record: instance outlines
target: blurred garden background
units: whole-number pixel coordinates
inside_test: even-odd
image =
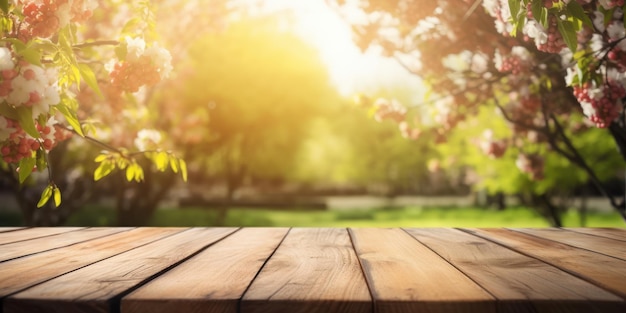
[[[543,159],[541,179],[519,170],[518,153],[510,150],[496,158],[486,155],[481,141],[487,137],[512,136],[511,126],[494,108],[485,105],[447,132],[423,132],[381,117],[373,104],[378,98],[413,108],[409,114],[423,124],[439,121],[444,108],[424,105],[432,100],[432,91],[428,83],[382,49],[360,47],[354,39],[354,27],[340,11],[341,1],[307,0],[238,1],[234,0],[152,0],[150,7],[157,23],[155,35],[172,54],[172,75],[157,86],[140,91],[140,97],[127,106],[123,100],[106,106],[90,105],[88,88],[77,95],[85,116],[102,116],[102,121],[94,121],[89,134],[116,147],[132,147],[143,129],[156,129],[151,138],[158,146],[175,152],[187,162],[188,182],[175,173],[157,171],[146,162],[143,182],[128,181],[121,171],[94,182],[95,159],[103,147],[76,136],[52,150],[49,159],[55,180],[63,192],[63,202],[58,208],[51,204],[36,209],[41,191],[46,185],[49,173],[35,173],[22,187],[16,182],[15,170],[4,163],[0,175],[0,226],[34,225],[101,226],[272,226],[387,227],[534,227],[559,226],[622,227],[626,225],[606,197],[623,197],[625,165],[606,129],[590,128],[575,135],[573,141],[606,188],[599,192],[586,173],[552,150],[532,148]],[[106,8],[120,12],[133,10],[133,2],[102,0],[92,19],[115,21]]]

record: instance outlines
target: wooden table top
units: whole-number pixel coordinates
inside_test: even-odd
[[[626,312],[626,229],[543,229],[359,228],[32,228],[0,228],[0,313],[21,312],[383,312]]]

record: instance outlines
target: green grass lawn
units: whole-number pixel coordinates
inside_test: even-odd
[[[237,208],[229,210],[225,226],[285,226],[308,227],[545,227],[550,226],[547,222],[531,210],[523,207],[512,207],[502,211],[497,211],[471,207],[465,208],[450,207],[442,208],[428,208],[409,206],[408,207],[349,210],[334,211],[268,210]],[[208,209],[194,208],[184,209],[166,209],[157,211],[147,226],[213,226],[216,215],[215,211]],[[66,226],[114,226],[115,217],[112,210],[103,208],[94,207],[86,209],[72,216]],[[587,216],[586,227],[626,227],[626,225],[617,214],[610,214],[592,213]],[[575,212],[568,212],[564,217],[564,225],[568,227],[581,227],[579,214]]]

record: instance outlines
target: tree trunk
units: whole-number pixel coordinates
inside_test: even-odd
[[[174,184],[175,180],[171,173],[158,173],[148,170],[144,170],[144,181],[139,183],[133,182],[126,182],[124,174],[120,172],[114,179],[124,181],[117,189],[117,202],[116,209],[118,226],[143,226],[147,225],[149,221],[157,210],[159,204],[165,197]],[[150,166],[142,166],[146,169]]]
[[[547,194],[535,195],[537,194],[532,194],[531,197],[533,206],[548,222],[552,227],[562,227],[561,213],[561,209],[554,205]]]

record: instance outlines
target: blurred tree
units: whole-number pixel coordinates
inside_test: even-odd
[[[163,84],[157,85],[150,63],[136,66],[124,61],[144,53],[155,58],[163,73],[171,69],[170,61],[176,63],[185,58],[189,43],[194,35],[218,30],[225,24],[231,9],[226,7],[227,0],[193,0],[184,2],[167,0],[139,1],[100,0],[88,4],[94,9],[88,23],[79,27],[72,26],[72,44],[76,43],[71,51],[77,55],[69,59],[90,67],[102,92],[101,96],[85,85],[71,89],[67,98],[87,135],[86,140],[77,136],[56,146],[48,155],[49,173],[34,173],[20,186],[14,168],[0,162],[0,174],[13,188],[22,212],[25,224],[35,226],[63,224],[70,215],[87,203],[114,196],[119,225],[144,225],[178,179],[169,173],[160,173],[171,164],[181,174],[183,163],[170,158],[176,139],[160,126],[168,125],[168,118],[152,107],[154,89],[163,88]],[[104,171],[97,171],[98,165],[94,160],[104,150],[120,161],[132,161],[132,166],[127,166],[120,171],[112,171],[109,176],[94,184],[94,178],[102,178]],[[59,208],[51,201],[37,209],[41,189],[54,181],[64,200]],[[56,9],[55,3],[32,1],[19,1],[16,6],[26,5],[44,8],[47,4]],[[158,40],[173,50],[171,55],[151,41]],[[159,158],[156,153],[143,155],[141,150],[162,151]],[[189,29],[191,25],[198,28],[193,32],[180,32],[179,29]],[[148,87],[139,88],[144,80],[149,81]],[[117,86],[113,81],[113,72],[117,75]],[[44,54],[45,64],[52,58]],[[83,5],[83,1],[76,1],[76,5]],[[13,13],[10,17],[23,17]],[[120,74],[123,67],[129,70]],[[51,39],[56,43],[58,35]]]
[[[178,139],[177,145],[183,150],[190,165],[192,178],[205,176],[226,181],[226,201],[232,201],[238,188],[247,180],[282,180],[293,177],[299,151],[313,119],[328,108],[337,105],[341,99],[329,80],[326,70],[315,49],[281,25],[281,20],[274,16],[243,18],[230,24],[221,31],[197,37],[189,50],[186,61],[180,64],[181,71],[177,86],[161,91],[160,111],[179,122],[171,126]],[[228,206],[219,209],[218,223],[223,223]]]
[[[426,140],[413,141],[397,135],[399,125],[392,123],[372,123],[367,120],[372,118],[363,113],[363,108],[358,107],[346,99],[344,103],[336,106],[323,118],[316,121],[302,153],[298,176],[309,183],[322,185],[326,184],[345,185],[352,188],[364,188],[390,196],[405,193],[429,193],[427,162],[433,155],[433,149]],[[368,92],[370,98],[395,96],[401,102],[408,103],[412,101],[412,91],[407,85]]]
[[[449,134],[447,142],[437,145],[440,162],[445,169],[454,173],[462,173],[467,184],[471,184],[476,192],[484,190],[490,195],[506,194],[518,195],[525,204],[533,208],[553,226],[562,226],[561,215],[566,208],[558,204],[569,205],[568,201],[555,202],[548,199],[557,196],[563,200],[573,197],[572,191],[588,183],[588,176],[584,170],[573,166],[564,156],[546,151],[546,147],[537,142],[525,146],[525,150],[545,156],[543,179],[537,180],[522,172],[513,168],[519,166],[518,151],[508,149],[502,156],[485,158],[485,150],[491,148],[485,142],[497,141],[510,136],[511,130],[504,119],[492,118],[499,113],[490,108],[481,108],[478,114],[461,122],[455,130]],[[605,181],[616,177],[618,169],[624,170],[623,160],[615,151],[614,142],[600,129],[593,128],[574,135],[568,130],[575,146],[580,147],[580,153],[592,167],[600,180]]]
[[[350,1],[327,1],[337,7],[352,26],[357,44],[364,50],[373,47],[385,55],[394,57],[411,72],[422,77],[433,91],[428,103],[438,112],[432,119],[414,122],[403,118],[407,108],[390,102],[374,104],[380,116],[410,123],[408,129],[420,129],[422,133],[430,133],[434,142],[444,142],[462,121],[479,113],[484,106],[499,111],[497,118],[505,119],[510,130],[507,138],[494,138],[487,135],[478,144],[485,147],[484,152],[491,157],[501,157],[509,150],[515,151],[517,167],[535,181],[546,178],[547,151],[555,152],[586,173],[588,177],[626,221],[626,203],[623,192],[617,200],[609,193],[600,176],[572,137],[579,136],[592,127],[605,128],[604,134],[613,140],[622,156],[626,158],[626,127],[623,98],[626,93],[624,22],[624,3],[615,1],[514,0],[464,1],[434,0],[360,0]],[[541,198],[550,201],[546,194],[536,194]]]

